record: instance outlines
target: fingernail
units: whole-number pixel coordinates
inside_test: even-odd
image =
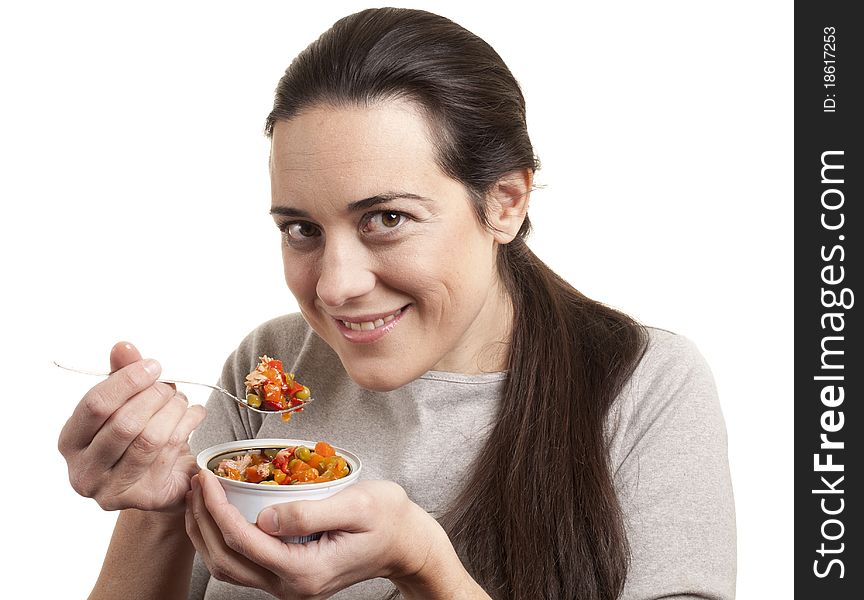
[[[147,359],[143,361],[143,366],[146,371],[152,376],[156,376],[160,372],[160,368],[159,364],[156,360],[152,359]]]
[[[261,512],[258,517],[258,525],[265,532],[273,534],[278,533],[279,529],[278,518],[278,514],[276,510],[271,508],[268,508]]]

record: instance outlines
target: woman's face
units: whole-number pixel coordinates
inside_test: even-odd
[[[511,309],[496,272],[496,239],[478,222],[465,187],[439,171],[425,120],[409,101],[391,101],[368,108],[316,107],[274,127],[271,155],[272,215],[282,232],[285,279],[309,325],[336,351],[350,376],[363,387],[382,391],[398,388],[430,370],[468,373],[503,369],[500,341],[509,339]]]

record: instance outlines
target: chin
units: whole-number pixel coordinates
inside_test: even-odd
[[[388,376],[365,373],[361,374],[356,374],[349,371],[349,375],[353,381],[363,388],[371,391],[382,392],[389,392],[399,388],[410,382],[412,380],[404,380],[401,378],[396,378],[391,375]]]
[[[389,367],[377,368],[363,368],[355,369],[345,367],[349,376],[356,384],[365,389],[378,392],[389,392],[404,386],[419,377],[422,373],[416,375],[407,372],[403,369],[393,369]]]

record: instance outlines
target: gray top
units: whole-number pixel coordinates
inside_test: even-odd
[[[662,597],[732,600],[735,595],[736,541],[733,497],[728,465],[726,432],[711,372],[693,344],[682,336],[650,327],[648,350],[609,413],[608,432],[611,437],[611,462],[631,546],[632,560],[622,600],[644,600]],[[310,329],[299,313],[273,319],[253,331],[226,361],[220,384],[229,389],[244,391],[244,380],[263,354],[284,360],[285,367],[311,388],[317,402],[285,424],[277,415],[264,416],[241,408],[221,397],[210,397],[207,417],[191,439],[193,453],[215,444],[238,439],[271,438],[322,439],[356,453],[363,461],[365,479],[388,479],[401,485],[413,501],[436,517],[456,492],[453,486],[429,486],[440,466],[434,458],[449,446],[468,458],[479,450],[493,418],[506,373],[467,375],[431,371],[400,389],[385,393],[363,390],[349,378],[335,353]],[[196,558],[190,600],[243,600],[273,598],[262,591],[238,587],[210,578],[202,562]],[[378,579],[353,585],[332,597],[340,599],[380,597],[393,588],[387,580]]]

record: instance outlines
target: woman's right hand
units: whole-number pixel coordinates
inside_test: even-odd
[[[61,431],[58,447],[67,462],[71,486],[82,496],[94,498],[104,510],[134,509],[182,512],[185,508],[184,499],[192,477],[198,470],[187,442],[190,434],[204,418],[205,410],[201,405],[189,406],[186,397],[171,386],[157,381],[162,369],[154,359],[143,360],[134,345],[122,342],[115,345],[111,352],[111,375],[88,391],[79,403]]]

